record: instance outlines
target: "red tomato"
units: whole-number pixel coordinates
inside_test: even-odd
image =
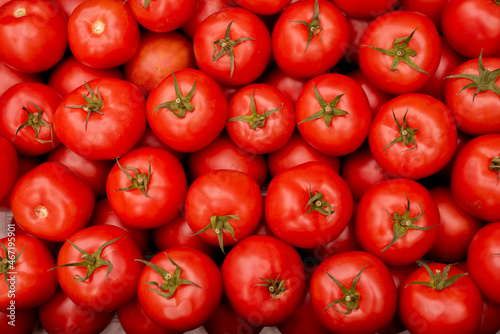
[[[72,235],[63,245],[60,250],[57,261],[57,276],[60,286],[66,295],[78,306],[98,312],[110,312],[124,305],[136,295],[140,274],[144,265],[135,259],[142,259],[142,255],[139,249],[128,233],[119,227],[108,225],[86,227]]]
[[[351,37],[351,41],[345,48],[343,52],[343,60],[349,64],[359,66],[359,60],[358,58],[361,46],[360,43],[366,29],[373,19],[374,18],[363,18],[348,16],[346,14],[346,17],[348,24]]]
[[[314,272],[311,281],[311,297],[312,305],[321,323],[328,329],[334,333],[374,333],[387,324],[392,318],[396,310],[397,296],[396,288],[391,274],[383,262],[375,256],[361,251],[352,251],[334,255],[320,263]]]
[[[339,156],[345,155],[354,151],[365,141],[369,130],[372,116],[367,97],[360,85],[353,79],[341,74],[327,73],[318,76],[310,80],[303,88],[295,105],[297,126],[301,135],[311,146],[328,155]]]
[[[266,220],[273,234],[294,246],[304,248],[314,248],[332,241],[340,235],[348,223],[351,216],[353,203],[352,196],[347,185],[340,176],[325,164],[317,162],[308,162],[286,170],[279,174],[271,180],[267,192],[265,207]]]
[[[398,0],[374,0],[367,2],[360,0],[333,0],[332,2],[344,13],[350,16],[357,17],[375,17],[392,10]]]
[[[479,290],[471,278],[465,273],[456,267],[439,263],[423,264],[423,266],[416,270],[405,279],[398,298],[398,312],[404,324],[411,333],[476,333],[480,326],[483,312],[483,301]]]
[[[419,12],[425,15],[431,19],[439,32],[441,32],[441,19],[444,8],[448,0],[399,0],[397,7],[398,10],[402,10]]]
[[[235,312],[251,324],[264,326],[275,325],[289,317],[300,303],[304,293],[305,284],[303,264],[298,252],[290,245],[274,237],[262,235],[253,235],[246,238],[239,243],[227,254],[222,265],[222,274],[224,290]]]
[[[126,224],[134,228],[145,229],[159,227],[174,218],[180,211],[184,203],[187,190],[187,183],[185,174],[181,164],[171,153],[162,149],[147,147],[132,150],[118,160],[109,173],[106,187],[108,200],[116,215]]]
[[[255,180],[246,174],[235,170],[213,170],[197,178],[190,187],[187,193],[185,205],[185,213],[187,222],[191,229],[201,236],[204,241],[212,245],[219,245],[224,253],[224,246],[234,245],[252,233],[260,222],[263,212],[263,202],[260,188]]]
[[[154,87],[174,70],[174,72],[183,68],[195,68],[196,66],[192,44],[190,40],[180,33],[173,31],[165,33],[156,33],[145,30],[141,32],[141,39],[138,49],[132,58],[123,67],[125,75],[128,81],[138,86],[146,98]],[[161,1],[157,1],[156,3],[161,3]],[[128,3],[132,6],[132,2]]]
[[[147,120],[153,131],[166,145],[177,151],[184,152],[194,152],[204,147],[214,140],[223,130],[227,116],[227,102],[219,85],[207,74],[199,70],[186,68],[177,71],[166,77],[151,91],[147,100],[146,107]]]
[[[288,75],[281,70],[278,66],[274,66],[271,70],[267,72],[261,80],[261,82],[269,84],[275,87],[285,94],[291,101],[295,104],[301,91],[304,86],[311,78],[295,78]]]
[[[0,184],[0,201],[7,197],[10,193],[16,182],[18,177],[18,155],[16,150],[12,143],[7,138],[0,137],[0,152],[3,152],[0,156],[0,175],[2,175],[3,180]]]
[[[291,3],[291,0],[256,0],[234,0],[240,6],[251,11],[256,14],[261,15],[271,15],[279,13],[281,11]]]
[[[0,271],[0,311],[9,313],[13,310],[15,315],[16,311],[21,311],[33,308],[47,301],[55,292],[57,288],[57,278],[55,272],[49,270],[55,266],[54,258],[46,246],[39,240],[33,237],[25,235],[16,235],[16,230],[12,224],[7,224],[6,229],[7,233],[5,237],[0,240],[0,259],[2,263]]]
[[[53,88],[47,85],[40,83],[25,82],[19,83],[9,88],[0,98],[0,136],[10,139],[19,154],[28,155],[38,155],[46,153],[55,148],[60,142],[55,132],[53,125],[54,114],[61,100],[61,95]]]
[[[40,238],[52,241],[63,241],[79,230],[86,226],[92,213],[95,200],[93,191],[88,184],[63,164],[56,162],[45,162],[27,173],[18,180],[12,191],[10,202],[10,206],[16,220],[21,227],[29,233]]]
[[[169,147],[159,139],[157,135],[153,132],[149,124],[146,124],[146,129],[144,134],[134,147],[134,148],[145,147],[151,147],[160,148],[168,151],[174,155],[180,162],[184,162],[187,154],[184,152],[179,152]]]
[[[128,61],[134,54],[139,46],[140,36],[139,26],[129,7],[125,2],[118,0],[88,0],[76,7],[69,18],[67,26],[69,44],[71,51],[75,58],[85,65],[97,68],[108,68],[121,65]]]
[[[83,334],[101,333],[111,322],[115,314],[114,312],[96,312],[93,310],[87,309],[76,304],[60,289],[50,299],[39,307],[39,312],[40,322],[46,332],[55,334],[65,332],[67,333],[76,332]]]
[[[295,2],[285,8],[278,17],[272,32],[272,41],[273,55],[279,67],[287,74],[293,77],[313,77],[323,73],[332,68],[342,57],[344,50],[350,42],[349,26],[342,12],[331,2],[320,0],[308,0]]]
[[[232,0],[199,0],[199,4],[194,14],[181,28],[182,32],[191,40],[193,40],[196,30],[198,26],[204,19],[213,14],[225,8],[234,7],[238,5]]]
[[[224,85],[236,86],[249,84],[262,74],[269,61],[271,53],[271,37],[268,29],[259,17],[246,9],[235,7],[229,7],[212,14],[200,23],[196,31],[193,41],[194,52],[197,63],[200,69],[212,77],[218,82]]]
[[[12,0],[0,7],[0,60],[18,71],[25,73],[35,73],[47,70],[56,64],[63,56],[68,45],[67,22],[65,15],[57,3],[52,0]]]
[[[457,143],[457,130],[452,117],[446,105],[439,100],[428,95],[416,93],[411,93],[398,96],[383,105],[373,120],[368,137],[370,148],[373,157],[382,169],[395,176],[416,179],[420,179],[435,173],[444,167],[453,156]]]
[[[254,83],[244,87],[234,94],[229,103],[228,121],[226,125],[227,132],[233,141],[242,149],[249,152],[257,154],[265,154],[275,151],[285,145],[292,135],[295,128],[295,113],[293,103],[278,89],[268,84],[262,83]]]
[[[370,82],[380,89],[391,94],[401,94],[415,92],[421,89],[435,72],[439,64],[440,57],[435,56],[440,53],[440,42],[438,32],[432,21],[425,15],[417,12],[405,11],[393,11],[379,16],[373,20],[367,28],[361,42],[362,47],[359,56],[359,66]]]
[[[37,328],[39,323],[38,310],[37,308],[33,308],[23,311],[13,310],[5,313],[0,311],[0,331],[3,333],[15,334],[19,334],[34,333]]]
[[[145,101],[143,94],[136,86],[126,81],[112,78],[102,78],[93,80],[80,86],[64,97],[56,111],[54,118],[54,127],[55,133],[66,147],[82,157],[93,160],[114,159],[127,153],[143,135],[146,126]]]
[[[415,181],[408,179],[393,179],[380,182],[369,188],[364,194],[359,202],[355,224],[355,230],[358,241],[364,250],[373,254],[389,265],[405,265],[415,262],[425,255],[435,243],[437,237],[439,221],[439,211],[432,197],[427,189]]]
[[[43,83],[43,78],[40,73],[23,73],[15,70],[8,66],[4,63],[0,61],[0,76],[2,79],[0,82],[0,96],[9,88],[18,83],[25,82],[36,82]]]
[[[119,320],[121,327],[125,333],[130,334],[141,334],[145,333],[152,334],[178,334],[179,332],[173,330],[169,330],[162,327],[153,322],[145,313],[137,297],[128,302],[125,306],[120,307],[117,311],[117,316]]]
[[[87,0],[55,0],[59,5],[65,14],[68,19],[72,13],[77,6]]]
[[[138,289],[138,297],[145,314],[155,323],[165,328],[182,332],[194,329],[206,322],[216,309],[220,301],[222,293],[222,283],[220,270],[212,259],[202,252],[194,249],[186,248],[172,248],[154,256],[141,273],[140,282]]]

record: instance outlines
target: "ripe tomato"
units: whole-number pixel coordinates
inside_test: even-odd
[[[366,95],[360,85],[353,79],[341,74],[327,73],[313,78],[303,88],[295,105],[297,126],[301,135],[311,146],[328,155],[341,156],[355,151],[365,140],[369,130],[372,116],[371,111]]]
[[[0,312],[0,331],[3,333],[16,334],[20,334],[33,333],[37,330],[39,323],[38,308],[32,308],[24,311],[13,310],[11,314],[11,310],[8,313]]]
[[[251,235],[240,242],[226,255],[221,269],[224,288],[225,293],[236,313],[253,325],[275,325],[284,320],[292,313],[301,302],[305,289],[304,269],[301,258],[296,250],[288,244],[274,237],[262,235]]]
[[[263,78],[261,78],[261,82],[269,84],[275,87],[285,94],[291,101],[295,104],[301,91],[304,86],[311,78],[295,78],[288,75],[281,70],[278,66],[275,66],[264,74]]]
[[[344,13],[350,16],[355,17],[375,17],[392,10],[398,0],[377,0],[371,1],[367,3],[362,0],[333,0],[332,2]]]
[[[348,223],[351,216],[353,203],[352,196],[347,185],[343,179],[327,165],[317,162],[310,162],[293,167],[282,172],[272,179],[268,187],[265,206],[265,212],[266,220],[273,234],[294,246],[304,248],[313,248],[330,242],[340,235]]]
[[[10,205],[13,215],[20,226],[29,233],[40,238],[52,241],[64,241],[73,234],[87,225],[93,209],[95,200],[94,193],[88,184],[63,164],[56,162],[45,162],[27,173],[18,180],[13,189],[10,200]]]
[[[117,310],[117,316],[119,320],[121,327],[125,333],[130,334],[139,334],[143,333],[154,334],[178,334],[178,331],[169,330],[162,327],[153,322],[145,313],[137,297],[135,297],[129,302],[125,305],[121,307]]]
[[[6,138],[0,137],[0,152],[3,152],[0,156],[0,173],[3,177],[3,182],[0,183],[0,201],[7,197],[10,193],[13,187],[17,180],[18,176],[18,155],[16,150],[12,143]]]
[[[65,15],[57,3],[52,0],[12,0],[0,7],[0,60],[18,71],[26,73],[37,73],[47,70],[56,64],[63,56],[68,45],[67,22]]]
[[[37,82],[41,83],[45,81],[40,73],[23,73],[15,70],[10,67],[4,63],[0,61],[0,76],[2,79],[0,82],[0,96],[9,88],[18,83],[25,82]]]
[[[280,14],[274,26],[272,33],[272,41],[273,55],[279,67],[287,74],[293,77],[313,77],[323,73],[330,69],[342,58],[343,52],[349,43],[351,38],[347,21],[342,13],[332,2],[320,0],[308,0],[295,2],[286,7]]]
[[[369,188],[364,194],[359,202],[355,224],[355,230],[358,241],[364,250],[375,255],[390,265],[404,265],[412,263],[418,260],[426,254],[434,244],[437,237],[439,221],[439,211],[432,197],[427,189],[415,181],[408,179],[393,179],[380,182]]]
[[[69,17],[77,6],[87,0],[54,0],[58,3],[62,10],[65,14],[68,19]]]
[[[448,0],[399,0],[397,6],[397,10],[415,11],[424,14],[430,18],[433,22],[439,32],[441,33],[441,19],[444,8]]]
[[[159,227],[174,218],[181,211],[187,191],[187,183],[185,174],[181,164],[172,154],[165,150],[151,147],[144,147],[132,150],[118,160],[109,173],[106,186],[109,203],[117,216],[126,224],[134,228],[145,229]]]
[[[311,299],[312,305],[321,323],[328,329],[334,333],[375,333],[392,319],[396,309],[397,298],[396,287],[390,272],[382,261],[372,254],[360,251],[352,251],[334,255],[321,262],[315,270],[311,279]]]
[[[68,20],[67,27],[69,44],[71,51],[75,58],[85,65],[97,68],[108,68],[121,65],[128,61],[134,54],[138,47],[140,39],[140,33],[139,26],[130,9],[127,3],[119,0],[88,0],[76,7],[72,13]]]
[[[222,296],[222,283],[220,270],[212,259],[202,252],[191,248],[172,248],[156,255],[151,260],[143,270],[140,277],[140,283],[138,287],[138,297],[145,314],[155,323],[167,329],[183,332],[197,328],[207,321],[216,309]]]
[[[271,15],[279,13],[281,11],[291,3],[291,0],[277,0],[279,1],[273,0],[234,0],[238,5],[258,15]]]
[[[109,312],[115,310],[128,302],[136,295],[143,264],[134,260],[143,258],[141,252],[128,233],[116,226],[106,225],[93,226],[82,229],[68,238],[61,248],[58,255],[56,272],[60,286],[66,295],[78,306],[98,312]]]

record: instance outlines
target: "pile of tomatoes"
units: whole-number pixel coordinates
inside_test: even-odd
[[[0,0],[0,210],[13,213],[0,242],[0,333],[97,333],[109,328],[114,316],[125,333],[300,333],[497,333],[500,329],[500,77],[500,0],[127,0]]]

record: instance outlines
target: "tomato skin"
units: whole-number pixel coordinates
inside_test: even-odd
[[[359,202],[355,224],[355,232],[359,243],[364,250],[375,255],[387,264],[399,266],[413,263],[425,255],[434,244],[437,237],[439,221],[439,211],[428,190],[417,182],[409,179],[392,179],[377,183],[366,191]],[[394,222],[391,218],[396,213],[403,215],[408,208],[406,194],[410,202],[409,218],[417,217],[423,210],[423,215],[413,224],[420,227],[437,226],[426,230],[408,229],[405,235],[399,239],[384,252],[380,251],[388,246],[392,240],[394,235],[393,228]]]
[[[234,0],[238,5],[258,15],[272,15],[278,13],[288,6],[291,2],[291,0],[281,0],[277,1],[271,0],[257,0],[259,1],[251,0]]]
[[[500,134],[489,134],[476,137],[465,144],[456,157],[452,171],[450,184],[453,198],[461,208],[470,214],[480,219],[487,221],[496,221],[500,220],[500,213],[498,209],[500,202],[500,188],[497,186],[498,182],[498,173],[488,167],[493,164],[491,159],[498,156],[500,148],[498,142],[500,138]]]
[[[400,0],[397,6],[397,10],[403,10],[419,12],[426,15],[431,19],[438,30],[441,34],[441,19],[444,8],[448,0]]]
[[[269,84],[277,88],[282,92],[295,104],[301,91],[304,86],[311,78],[295,78],[288,75],[281,70],[278,66],[275,66],[265,74],[261,81],[265,83]]]
[[[301,258],[296,250],[288,244],[274,237],[263,235],[253,235],[246,238],[236,245],[226,256],[221,268],[224,290],[234,310],[247,321],[251,324],[264,326],[275,325],[290,316],[301,301],[305,289],[304,269]],[[265,282],[261,279],[276,279],[279,274],[279,280],[284,280],[286,289],[283,294],[275,300],[271,299],[270,291],[264,286],[254,286]]]
[[[73,234],[87,225],[94,206],[95,199],[94,194],[90,186],[66,166],[57,162],[45,162],[24,175],[18,180],[13,189],[10,200],[10,206],[16,220],[21,227],[29,233],[37,237],[51,241],[64,241]]]
[[[0,49],[0,60],[18,71],[25,73],[37,73],[47,70],[53,66],[64,56],[68,43],[68,36],[66,31],[67,21],[65,15],[57,3],[52,0],[13,0],[0,7],[0,38],[2,42]]]
[[[392,10],[394,6],[397,2],[397,0],[382,0],[370,1],[368,4],[361,0],[349,1],[351,0],[333,0],[332,2],[344,13],[350,16],[355,17],[375,17]]]
[[[68,19],[72,13],[77,6],[87,0],[56,0],[57,4],[58,3],[62,10],[65,14]]]
[[[327,165],[317,162],[308,162],[286,170],[274,177],[268,187],[265,206],[265,212],[266,220],[273,234],[294,246],[304,248],[314,248],[331,241],[340,235],[348,223],[351,216],[353,203],[352,196],[345,181]],[[324,201],[331,205],[331,217],[314,210],[308,213],[313,204],[307,205],[311,197],[309,190],[314,194],[321,193]],[[326,205],[322,208],[326,211]]]
[[[147,266],[142,271],[138,288],[138,297],[141,305],[146,315],[157,324],[165,328],[182,332],[194,329],[202,325],[213,313],[219,304],[222,294],[222,283],[220,270],[212,259],[202,252],[194,249],[186,248],[172,248],[156,255],[150,262],[156,264],[170,273],[174,274],[175,266],[168,260],[166,253],[181,269],[181,278],[194,282],[200,286],[185,284],[179,286],[171,298],[167,299],[160,295],[148,290],[152,289],[159,290],[153,286],[142,283],[155,282],[161,284],[165,283],[159,274]],[[191,307],[179,307],[179,305],[188,305]]]
[[[374,333],[389,322],[395,313],[397,300],[396,288],[391,274],[383,262],[374,255],[361,251],[352,251],[334,255],[320,263],[314,272],[311,281],[311,297],[312,305],[320,321],[326,328],[334,333]],[[360,294],[359,308],[347,314],[343,314],[331,308],[324,310],[326,306],[337,299],[342,298],[343,294],[339,288],[326,273],[328,273],[339,281],[349,290],[354,278],[365,265],[366,267],[361,274],[356,286],[356,292]],[[338,305],[333,305],[344,312],[348,309]]]
[[[313,77],[325,72],[334,66],[342,57],[344,49],[350,42],[349,26],[342,12],[332,2],[318,0],[319,12],[319,23],[322,28],[320,34],[313,35],[308,45],[309,30],[306,25],[293,21],[311,22],[314,13],[315,1],[310,0],[295,2],[286,7],[280,14],[272,32],[272,42],[273,56],[281,70],[292,77]]]
[[[154,334],[178,334],[179,332],[170,330],[163,328],[155,323],[150,319],[146,315],[137,297],[136,297],[117,310],[117,315],[121,326],[125,333],[130,334],[139,334],[143,333]]]
[[[96,68],[109,68],[121,65],[128,61],[134,54],[138,47],[140,39],[140,33],[139,26],[128,5],[118,0],[89,0],[77,6],[69,17],[67,27],[69,44],[71,51],[75,58],[85,65]]]
[[[242,317],[237,314],[231,306],[228,300],[223,296],[222,300],[213,314],[203,325],[203,329],[209,334],[232,333],[259,334],[263,328],[263,326],[258,326],[252,325]]]
[[[424,267],[420,267],[408,276],[403,283],[398,300],[398,312],[407,329],[412,333],[423,333],[427,334],[436,333],[476,333],[480,326],[483,312],[483,301],[479,290],[471,278],[467,275],[461,277],[453,284],[442,290],[436,290],[430,287],[417,284],[407,285],[411,282],[430,282],[430,277]],[[441,263],[430,263],[429,267],[432,271],[443,270],[446,265]],[[464,272],[453,266],[450,269],[448,277]]]
[[[117,309],[132,299],[136,294],[140,275],[144,264],[134,260],[143,258],[140,250],[127,232],[117,226],[105,225],[87,227],[77,232],[67,239],[72,242],[91,255],[103,244],[119,237],[119,239],[103,248],[100,258],[111,262],[113,267],[106,280],[108,269],[107,265],[96,268],[89,278],[83,282],[76,281],[74,277],[86,277],[87,267],[73,266],[56,268],[57,276],[60,286],[66,295],[78,306],[98,312],[109,312]],[[67,241],[62,246],[58,255],[57,266],[72,263],[82,262],[82,254]]]
[[[0,313],[0,329],[2,333],[19,334],[34,333],[37,328],[39,323],[38,310],[37,308],[32,308],[22,311],[15,310],[15,314],[1,312]],[[16,319],[15,320],[15,326],[12,326],[12,318]]]
[[[166,150],[148,147],[133,149],[117,161],[123,166],[135,167],[142,174],[147,174],[150,181],[147,187],[147,197],[139,189],[121,190],[132,185],[127,176],[116,163],[109,173],[106,186],[108,200],[116,215],[126,224],[134,228],[145,229],[159,227],[175,217],[180,211],[184,203],[187,190],[187,183],[185,174],[181,164],[173,155]],[[129,176],[136,177],[136,172],[128,170]],[[149,174],[149,160],[151,164],[151,174]]]
[[[16,150],[11,142],[7,138],[0,137],[0,152],[3,152],[0,156],[0,173],[3,177],[3,181],[0,185],[0,200],[3,200],[11,191],[14,185],[17,180],[18,174],[18,155]]]
[[[2,79],[0,82],[0,96],[9,88],[18,83],[25,82],[34,82],[43,83],[43,76],[39,73],[29,74],[20,72],[13,69],[4,63],[0,61],[0,76]]]
[[[198,26],[204,19],[213,14],[224,8],[233,7],[238,5],[232,0],[200,0],[197,10],[188,22],[184,24],[181,28],[182,32],[191,40],[193,40],[196,30]]]

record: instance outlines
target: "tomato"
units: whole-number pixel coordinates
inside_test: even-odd
[[[104,330],[111,322],[115,314],[114,312],[98,312],[76,305],[60,288],[50,299],[39,307],[39,312],[40,322],[44,330],[48,333],[57,333],[78,331],[80,333],[98,333]]]
[[[146,126],[145,101],[142,92],[134,85],[126,81],[112,78],[102,78],[93,80],[80,86],[65,96],[56,111],[54,118],[54,129],[55,133],[64,145],[77,154],[88,159],[97,160],[114,159],[127,153],[143,135]]]
[[[228,121],[226,127],[227,132],[233,141],[242,149],[249,152],[257,154],[265,154],[275,151],[285,145],[294,132],[295,126],[295,112],[293,104],[280,90],[268,84],[262,83],[254,83],[244,87],[234,94],[229,103]]]
[[[289,317],[300,303],[304,293],[305,284],[303,264],[298,252],[290,245],[274,237],[262,235],[251,235],[240,242],[226,255],[221,269],[224,288],[226,294],[235,312],[251,324],[264,326],[275,325]]]
[[[108,68],[121,65],[128,61],[134,54],[139,46],[140,36],[139,26],[128,5],[122,1],[116,0],[109,0],[105,1],[97,0],[89,0],[77,6],[72,13],[68,20],[67,27],[69,44],[71,51],[75,58],[85,65],[97,68]]]
[[[411,333],[476,333],[481,324],[483,309],[483,301],[479,290],[471,278],[465,273],[456,267],[439,263],[432,263],[428,265],[424,264],[407,277],[403,283],[398,300],[398,312],[404,324]]]
[[[467,134],[476,135],[491,133],[496,133],[500,131],[500,122],[497,121],[500,116],[500,76],[496,75],[500,68],[500,57],[482,59],[481,54],[478,59],[472,59],[465,62],[455,68],[446,79],[444,90],[445,101],[451,112],[459,129]]]
[[[19,83],[9,88],[0,98],[0,136],[4,137],[11,140],[18,153],[25,155],[38,155],[46,153],[55,148],[60,142],[54,130],[53,123],[54,114],[61,100],[61,95],[53,88],[45,84],[39,83],[26,82],[24,83]]]
[[[372,117],[370,107],[366,95],[360,85],[353,79],[341,74],[327,73],[313,78],[303,88],[295,105],[297,126],[301,135],[311,146],[328,155],[339,156],[345,155],[354,151],[361,146],[368,134]]]
[[[6,229],[6,236],[0,240],[0,256],[2,263],[0,271],[0,311],[8,313],[31,309],[47,301],[55,292],[57,288],[57,278],[54,272],[49,270],[55,266],[54,258],[46,246],[39,240],[33,237],[25,235],[16,235],[16,230],[13,224],[7,224]]]
[[[128,81],[138,86],[146,97],[156,85],[172,72],[184,68],[195,68],[196,66],[192,44],[190,40],[180,33],[174,31],[163,33],[156,33],[145,30],[141,34],[141,39],[138,49],[134,55],[123,67],[125,75]],[[158,3],[161,1],[156,1],[153,3]]]
[[[0,82],[0,96],[9,88],[18,83],[25,82],[36,82],[43,83],[43,78],[40,73],[23,73],[15,70],[8,66],[4,63],[0,61],[0,76],[2,79]]]
[[[381,168],[392,175],[414,179],[420,179],[435,173],[444,167],[453,156],[457,143],[457,130],[452,117],[446,105],[439,100],[428,95],[416,93],[410,93],[398,96],[386,103],[378,112],[372,123],[368,137],[371,152],[374,158]]]
[[[93,209],[95,198],[91,187],[83,180],[63,164],[56,162],[45,162],[27,173],[18,180],[13,189],[10,200],[10,205],[13,215],[20,226],[29,233],[40,238],[52,241],[64,241],[73,234],[87,225]]]
[[[84,82],[93,80],[94,79],[109,77],[124,80],[125,78],[123,72],[117,67],[102,69],[93,68],[80,63],[74,56],[70,55],[69,56],[60,61],[53,69],[48,79],[48,84],[60,92],[63,97],[70,93],[75,89],[81,86]]]
[[[360,200],[355,220],[355,232],[359,243],[364,250],[375,255],[388,264],[398,266],[413,263],[425,255],[435,243],[437,237],[439,221],[439,211],[429,191],[423,186],[415,181],[408,179],[393,179],[380,182],[374,185],[367,190]]]
[[[184,162],[187,155],[185,152],[180,152],[173,149],[169,147],[159,139],[157,135],[153,132],[150,126],[146,123],[146,129],[143,136],[141,138],[136,144],[133,148],[146,147],[151,147],[160,148],[168,151],[174,155],[181,163]]]
[[[482,50],[485,57],[492,56],[500,52],[500,5],[497,1],[467,0],[452,0],[445,3],[441,18],[441,24],[443,35],[450,45],[458,52],[468,58],[474,58],[478,56]]]
[[[343,179],[327,165],[317,162],[308,162],[283,171],[272,179],[268,187],[265,206],[265,212],[266,220],[273,234],[294,246],[304,248],[313,248],[330,242],[339,236],[347,225],[352,213],[352,207],[353,203],[352,196],[347,185]]]
[[[361,70],[372,84],[384,91],[391,94],[401,94],[415,92],[421,89],[435,72],[439,64],[440,44],[438,32],[432,21],[425,15],[417,12],[407,11],[393,11],[379,16],[373,20],[367,28],[361,42],[362,47],[359,56],[359,65]]]
[[[224,253],[224,246],[234,245],[252,233],[260,222],[263,212],[263,202],[260,188],[255,180],[246,174],[235,170],[213,170],[197,178],[190,187],[187,193],[185,205],[185,215],[189,227],[206,242],[212,245],[219,245]]]
[[[125,224],[135,228],[144,229],[159,227],[174,218],[180,211],[184,203],[187,190],[187,183],[185,174],[181,164],[171,153],[162,149],[149,147],[133,149],[117,161],[109,173],[106,186],[108,200],[115,213]]]
[[[233,86],[246,85],[258,78],[263,72],[269,61],[271,53],[271,37],[269,31],[260,18],[248,10],[237,7],[229,7],[212,14],[200,23],[193,38],[193,45],[195,57],[199,68],[221,84]]]
[[[146,315],[140,303],[138,298],[136,297],[126,304],[117,310],[117,316],[119,320],[121,327],[125,333],[130,334],[140,334],[144,333],[153,334],[178,334],[177,331],[170,330],[163,328],[155,323],[150,319]]]
[[[145,314],[155,323],[165,328],[182,332],[194,329],[204,324],[215,311],[221,299],[222,291],[222,283],[220,270],[212,259],[202,252],[194,249],[186,248],[172,248],[154,256],[141,273],[138,289],[138,297]]]
[[[498,274],[500,266],[500,242],[500,222],[496,221],[485,226],[476,233],[471,241],[468,249],[467,264],[470,276],[480,289],[485,299],[500,305],[500,294],[497,288],[500,278]]]
[[[391,274],[383,262],[375,256],[361,251],[352,251],[334,255],[321,262],[315,270],[311,279],[311,302],[316,314],[321,322],[326,328],[334,333],[375,333],[392,319],[396,309],[397,297],[396,288]]]
[[[449,186],[440,186],[429,190],[437,206],[440,213],[440,224],[438,228],[438,234],[436,242],[427,254],[428,258],[446,263],[453,263],[467,259],[467,253],[470,243],[476,232],[484,226],[483,222],[477,218],[467,213],[459,207],[454,200]]]
[[[266,161],[264,155],[251,153],[240,148],[233,142],[226,132],[222,132],[219,136],[208,145],[197,151],[190,153],[187,159],[186,171],[190,180],[194,180],[203,174],[212,170],[221,169],[234,169],[245,173],[252,177],[261,187],[265,184],[268,173]]]
[[[313,77],[323,73],[332,68],[342,57],[344,50],[350,42],[349,26],[342,12],[331,2],[320,0],[308,0],[295,2],[286,7],[279,16],[272,31],[272,41],[273,55],[278,66],[287,74],[293,77]]]
[[[398,0],[379,0],[371,1],[367,3],[361,0],[333,0],[332,2],[344,13],[350,16],[355,17],[375,17],[392,10]]]
[[[448,0],[400,0],[397,6],[397,10],[415,11],[421,13],[425,15],[431,19],[438,30],[441,34],[441,19],[444,8]]]
[[[108,225],[101,225],[84,228],[74,234],[64,243],[59,252],[56,271],[60,286],[66,295],[78,306],[97,312],[110,312],[124,305],[136,295],[140,275],[144,265],[134,259],[142,259],[142,254],[130,235],[119,227]]]
[[[500,212],[498,209],[500,205],[499,170],[500,159],[499,155],[500,149],[498,141],[500,138],[500,134],[490,134],[476,137],[465,144],[456,157],[451,176],[451,189],[453,198],[460,207],[470,214],[480,219],[487,221],[496,221],[500,220]]]
[[[0,7],[0,38],[1,42],[0,53],[0,60],[16,70],[25,73],[37,73],[47,70],[53,66],[64,56],[68,43],[68,36],[66,31],[67,21],[65,15],[57,3],[52,0],[12,0]]]
[[[348,24],[351,37],[350,43],[346,46],[343,52],[343,59],[346,63],[355,65],[357,68],[359,65],[359,60],[358,58],[361,46],[360,43],[366,29],[373,19],[374,18],[369,18],[346,16]]]
[[[186,68],[177,71],[166,77],[151,91],[146,103],[147,120],[153,131],[166,145],[177,151],[184,152],[192,152],[203,148],[216,138],[223,130],[227,116],[227,101],[217,83],[207,74],[199,70]]]
[[[65,14],[68,19],[70,15],[71,15],[75,8],[86,0],[56,0],[57,4],[58,3],[62,10]]]
[[[278,66],[275,66],[270,70],[264,74],[263,78],[260,79],[261,82],[269,84],[275,87],[285,94],[294,104],[297,100],[301,90],[304,86],[311,78],[295,78],[288,75],[281,70]]]
[[[6,313],[0,311],[0,329],[2,333],[19,334],[34,333],[37,328],[39,323],[38,310],[37,308],[33,308],[23,311],[12,310]]]
[[[6,198],[10,193],[13,187],[17,180],[18,174],[18,155],[16,150],[12,143],[6,138],[0,137],[0,152],[3,152],[0,156],[0,173],[3,177],[3,181],[0,185],[0,200]]]

